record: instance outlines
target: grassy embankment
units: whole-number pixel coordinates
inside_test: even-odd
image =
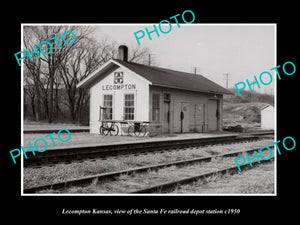
[[[233,126],[240,125],[244,128],[256,128],[260,127],[261,118],[260,115],[260,108],[268,104],[274,106],[274,95],[256,93],[256,92],[245,91],[241,91],[241,98],[237,93],[236,89],[229,89],[234,95],[224,95],[223,112],[223,126]]]

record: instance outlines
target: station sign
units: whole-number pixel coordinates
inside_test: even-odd
[[[102,85],[102,89],[103,91],[116,90],[135,90],[136,88],[136,84],[125,84],[124,81],[124,73],[122,72],[114,72],[114,84],[110,85]]]

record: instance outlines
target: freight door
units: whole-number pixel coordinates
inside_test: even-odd
[[[166,133],[170,133],[170,112],[171,108],[170,110],[171,95],[169,93],[165,93],[163,94],[164,98],[164,106],[163,113],[164,111],[163,122],[163,132]]]
[[[164,101],[164,116],[163,120],[164,128],[164,133],[169,133],[170,131],[169,127],[170,125],[170,102],[168,101]]]
[[[187,102],[174,101],[174,132],[178,132],[182,133],[185,132],[189,132],[189,106]]]
[[[214,131],[218,130],[219,111],[218,108],[218,100],[209,100],[208,103],[208,130],[210,131]]]
[[[205,112],[204,108],[205,104],[195,104],[194,107],[194,111],[191,115],[193,119],[193,131],[196,132],[204,132],[204,128],[205,116],[204,112]]]

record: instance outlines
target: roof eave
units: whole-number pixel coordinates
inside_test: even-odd
[[[91,86],[98,77],[100,72],[104,70],[106,70],[105,71],[111,67],[113,62],[111,58],[110,60],[105,63],[89,75],[84,79],[79,82],[76,86],[76,88],[86,88]]]
[[[126,65],[121,64],[115,60],[113,59],[111,60],[117,65],[123,68],[131,73],[132,73],[138,77],[145,82],[151,85],[152,85],[152,82],[145,78],[141,75],[132,70],[125,66]]]
[[[189,89],[173,86],[164,85],[158,84],[153,84],[153,86],[165,87],[170,88],[184,90],[192,91],[196,92],[209,93],[216,94],[220,94],[224,95],[225,94],[230,95],[234,95],[233,93],[229,91],[225,92],[208,90],[194,89],[191,88]]]
[[[151,85],[153,83],[142,76],[136,73],[125,66],[119,63],[113,59],[111,59],[97,69],[91,74],[87,77],[81,81],[75,86],[78,88],[88,88],[92,86],[95,82],[96,81],[98,81],[98,79],[102,72],[102,74],[112,69],[115,69],[114,66],[119,67],[117,68],[121,67],[128,71],[129,71],[137,76],[144,81]]]

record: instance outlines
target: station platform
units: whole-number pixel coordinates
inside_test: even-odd
[[[26,134],[35,134],[33,133],[40,134],[49,134],[54,132],[58,132],[60,129],[64,128],[68,129],[71,133],[85,132],[89,132],[89,126],[84,126],[73,124],[55,123],[51,124],[44,122],[40,122],[30,121],[32,122],[25,121],[23,127],[23,133]]]
[[[43,138],[47,141],[48,145],[48,150],[55,149],[60,149],[69,148],[111,145],[118,145],[134,143],[155,142],[175,140],[190,139],[197,139],[218,137],[237,136],[245,136],[250,135],[247,133],[255,131],[260,132],[264,130],[258,129],[251,130],[244,132],[221,131],[217,131],[202,133],[183,133],[163,134],[155,136],[149,137],[140,137],[124,135],[122,136],[103,136],[99,134],[93,134],[89,133],[89,126],[82,126],[71,124],[64,124],[60,123],[56,124],[51,124],[39,122],[28,122],[24,124],[22,145],[26,150],[26,147],[29,148],[29,143],[34,144],[37,139]],[[69,130],[71,134],[71,139],[67,142],[63,143],[59,141],[56,135],[53,136],[56,144],[55,148],[51,141],[50,137],[45,138],[45,136],[54,132],[58,132],[61,128],[65,128]],[[65,134],[67,139],[68,134],[64,132],[61,133],[62,139]],[[44,149],[44,143],[40,141],[41,149]]]
[[[31,134],[35,133],[42,134],[49,134],[54,132],[58,132],[58,131],[63,128],[48,128],[32,129],[27,129],[29,128],[23,130],[24,135],[25,134]],[[65,128],[67,129],[72,133],[76,133],[89,132],[89,127],[85,128],[75,127],[77,128]]]
[[[226,132],[228,131],[220,132],[220,131],[204,133],[189,133],[169,134],[161,135],[153,137],[146,137],[124,136],[102,136],[99,134],[91,134],[87,132],[81,133],[73,133],[70,129],[71,135],[71,139],[67,142],[63,143],[59,141],[57,137],[53,136],[56,143],[56,145],[54,148],[49,137],[48,138],[44,138],[47,134],[37,133],[24,133],[23,138],[24,138],[23,143],[24,148],[27,147],[29,148],[29,142],[33,145],[36,139],[43,138],[48,142],[48,150],[62,149],[66,148],[83,147],[99,146],[112,145],[118,145],[134,143],[157,142],[164,141],[190,139],[197,139],[229,136],[234,137],[239,135],[239,133],[233,132]],[[40,147],[43,149],[44,146]],[[50,134],[51,132],[47,133]]]

